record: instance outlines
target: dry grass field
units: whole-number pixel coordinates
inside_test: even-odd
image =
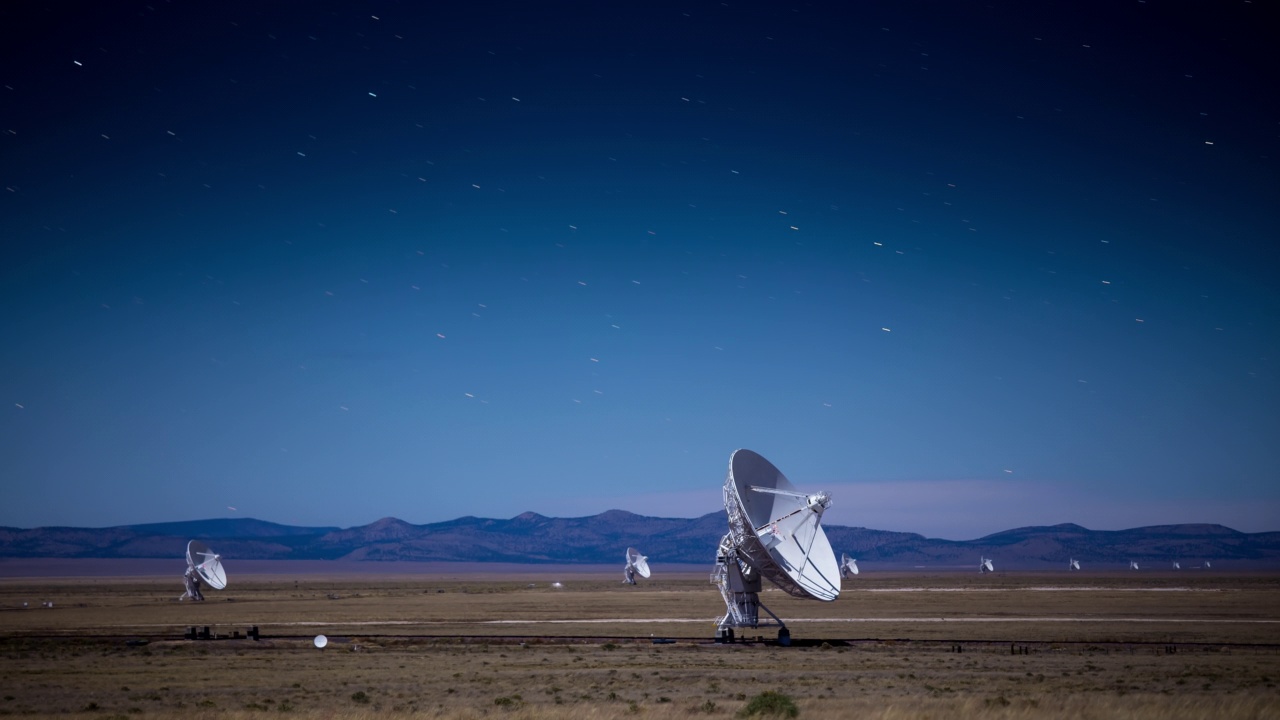
[[[833,603],[803,602],[772,591],[761,598],[790,626],[796,647],[778,647],[775,629],[758,631],[764,641],[717,645],[710,642],[722,602],[705,574],[662,575],[633,588],[620,585],[617,574],[398,575],[234,575],[228,590],[206,592],[206,603],[178,602],[180,578],[0,579],[0,714],[96,718],[160,717],[235,718],[275,716],[354,718],[405,714],[453,718],[736,717],[763,691],[790,695],[801,718],[1075,718],[1280,718],[1280,577],[1232,574],[863,574]],[[186,640],[182,635],[190,627],[209,627],[218,640]],[[332,640],[322,651],[311,642],[321,632]],[[261,639],[233,638],[257,625]]]

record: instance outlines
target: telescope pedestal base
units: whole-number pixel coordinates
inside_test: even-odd
[[[718,587],[726,604],[726,614],[718,621],[715,639],[718,643],[734,642],[733,628],[744,628],[779,627],[778,640],[782,646],[790,646],[790,634],[784,623],[770,610],[759,601],[759,593],[762,589],[762,581],[759,572],[749,565],[740,561],[727,536],[722,541],[716,567],[712,574],[712,580]],[[760,610],[764,611],[773,620],[760,621]]]

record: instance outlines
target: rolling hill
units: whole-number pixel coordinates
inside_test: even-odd
[[[149,558],[182,557],[187,539],[202,538],[227,558],[275,560],[336,559],[371,561],[425,561],[620,564],[625,546],[639,547],[654,563],[711,564],[726,523],[721,511],[694,518],[655,518],[614,509],[591,517],[553,518],[529,512],[509,519],[466,517],[439,523],[416,525],[391,517],[353,528],[287,526],[255,519],[216,519],[97,528],[47,527],[29,529],[0,528],[0,558]],[[998,570],[1064,567],[1069,557],[1079,559],[1087,569],[1122,568],[1134,559],[1145,567],[1170,567],[1175,559],[1188,569],[1211,559],[1217,568],[1280,568],[1280,532],[1244,533],[1219,525],[1191,524],[1144,527],[1114,531],[1096,531],[1073,524],[1016,528],[973,540],[957,541],[858,527],[824,526],[834,549],[857,557],[864,567],[976,567],[980,555],[994,558]]]

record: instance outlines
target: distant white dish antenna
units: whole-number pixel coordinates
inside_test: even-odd
[[[980,573],[987,573],[994,572],[994,569],[992,560],[981,556],[979,568]]]
[[[1172,569],[1176,570],[1180,570],[1181,568],[1180,563],[1177,561],[1173,561],[1172,565]]]
[[[1076,571],[1080,570],[1080,565],[1078,560],[1073,558],[1069,560],[1069,570],[1073,570]]]
[[[848,556],[847,554],[842,554],[840,566],[841,576],[847,578],[859,574],[859,570],[857,564],[857,560]]]
[[[841,590],[840,568],[829,542],[820,526],[822,514],[831,503],[829,494],[822,491],[812,494],[798,492],[786,477],[766,459],[751,450],[739,449],[732,454],[722,492],[730,531],[721,539],[711,580],[719,589],[726,605],[726,613],[718,622],[716,636],[717,641],[733,641],[733,628],[760,628],[759,610],[763,609],[775,621],[764,626],[779,626],[778,639],[782,645],[790,645],[790,634],[784,623],[758,600],[764,577],[792,596],[827,601],[835,601]]]
[[[1130,561],[1129,565],[1131,570],[1138,570],[1139,566],[1137,562],[1135,561]]]
[[[563,584],[560,582],[556,581],[551,583],[550,587],[558,589],[563,588]]]
[[[646,578],[650,577],[651,572],[647,562],[647,557],[642,555],[633,547],[628,547],[626,551],[626,564],[624,570],[624,582],[631,585],[636,585],[635,579],[637,574],[641,577]]]
[[[215,589],[225,589],[227,582],[227,576],[221,562],[221,556],[214,553],[200,540],[192,540],[188,543],[186,555],[188,566],[184,575],[185,593],[179,599],[180,601],[189,598],[195,601],[205,600],[200,588],[201,581]]]
[[[328,639],[325,635],[321,634],[316,636],[313,641],[316,648],[321,649],[325,648],[328,643]]]
[[[1203,567],[1207,569],[1211,568],[1211,564],[1209,560],[1205,560],[1203,564]]]

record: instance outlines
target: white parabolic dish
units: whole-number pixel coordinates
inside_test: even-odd
[[[856,563],[856,559],[852,558],[845,554],[842,554],[841,565],[842,568],[846,569],[849,574],[856,575],[860,574]]]
[[[316,648],[322,649],[327,646],[328,640],[325,635],[321,634],[316,636],[313,641]]]
[[[626,552],[627,562],[642,578],[649,578],[651,574],[650,568],[647,563],[647,557],[640,554],[639,551],[632,547],[628,547]]]
[[[200,577],[213,589],[224,589],[227,584],[227,578],[219,556],[215,554],[202,542],[198,540],[191,540],[188,545],[187,552],[188,563],[195,568]]]
[[[772,463],[753,451],[739,448],[732,456],[724,488],[724,500],[728,512],[731,537],[742,559],[780,588],[796,597],[833,601],[841,592],[841,579],[836,556],[820,525],[820,515],[808,509],[808,501]],[[777,494],[751,488],[783,490],[791,494]]]

